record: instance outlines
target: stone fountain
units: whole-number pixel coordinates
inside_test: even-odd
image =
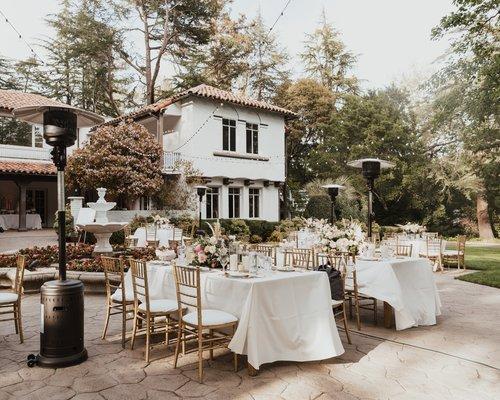
[[[91,202],[87,203],[88,207],[96,211],[95,222],[80,225],[81,228],[88,232],[93,233],[97,241],[94,248],[94,255],[104,254],[114,252],[109,241],[112,233],[123,229],[128,224],[125,222],[108,222],[107,212],[116,206],[116,202],[108,202],[105,200],[106,188],[97,188],[98,196],[98,200],[95,202]]]

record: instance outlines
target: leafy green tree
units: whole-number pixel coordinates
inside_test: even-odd
[[[75,151],[69,158],[66,173],[69,188],[78,188],[82,190],[93,190],[98,187],[106,187],[110,196],[116,199],[134,200],[141,196],[152,196],[159,192],[163,183],[163,178],[159,167],[162,150],[160,145],[145,127],[136,123],[124,123],[117,126],[104,126],[97,129],[92,135],[90,142],[84,147]]]
[[[15,73],[14,66],[11,60],[4,57],[0,55],[0,89],[4,90],[8,89],[12,90],[13,89],[17,90],[20,89],[19,83],[16,79],[16,75]]]
[[[443,17],[439,26],[433,30],[433,38],[440,38],[447,34],[453,34],[452,53],[445,68],[435,75],[432,82],[431,93],[433,100],[433,114],[430,120],[431,128],[440,139],[432,146],[444,155],[459,154],[455,159],[467,164],[465,170],[476,178],[475,193],[476,207],[479,235],[483,238],[493,238],[490,216],[494,213],[490,208],[490,203],[499,196],[498,177],[500,173],[500,133],[499,124],[500,74],[499,37],[500,31],[498,18],[499,10],[497,1],[454,0],[458,8],[447,16]],[[470,197],[470,191],[463,190],[463,194]]]
[[[331,24],[327,22],[325,14],[323,12],[322,21],[319,27],[311,34],[307,34],[304,49],[300,56],[305,65],[305,70],[309,77],[316,79],[331,90],[334,94],[355,93],[358,91],[358,85],[357,78],[353,75],[351,75],[351,71],[356,61],[356,57],[351,52],[347,50],[340,38],[338,33]]]
[[[269,31],[264,24],[260,11],[248,29],[248,38],[250,45],[250,52],[248,56],[247,68],[242,77],[242,84],[241,89],[247,92],[258,100],[270,100],[274,96],[279,85],[284,82],[288,75],[286,64],[288,60],[288,56],[286,52],[280,48],[276,41],[276,36]]]

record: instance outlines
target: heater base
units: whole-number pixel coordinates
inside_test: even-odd
[[[39,367],[46,368],[60,368],[67,367],[79,364],[87,360],[88,356],[86,349],[82,349],[84,350],[79,353],[68,356],[60,357],[46,357],[38,354],[36,363]]]

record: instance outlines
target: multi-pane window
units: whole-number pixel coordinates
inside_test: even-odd
[[[260,189],[254,188],[250,188],[249,191],[249,217],[252,218],[259,218],[260,216]]]
[[[258,124],[254,124],[248,123],[246,125],[246,151],[247,153],[258,154]]]
[[[224,119],[222,120],[223,136],[223,150],[228,151],[236,151],[236,120]]]
[[[240,188],[229,188],[229,199],[228,197],[229,203],[229,218],[240,218]]]
[[[206,194],[206,219],[214,219],[219,218],[219,188],[212,187],[207,189]]]
[[[150,210],[151,208],[151,198],[148,196],[141,196],[140,199],[140,210]]]

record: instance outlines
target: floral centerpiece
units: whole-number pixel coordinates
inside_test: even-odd
[[[159,228],[163,228],[167,227],[170,223],[169,219],[161,216],[157,214],[153,216],[153,223]]]
[[[417,223],[407,222],[407,223],[403,225],[399,225],[403,231],[404,232],[408,234],[417,234],[425,231],[425,226],[420,225]]]
[[[319,228],[320,241],[322,250],[326,252],[333,251],[341,251],[345,252],[347,251],[357,253],[360,247],[363,243],[365,239],[365,234],[359,221],[347,219],[343,219],[334,225],[323,222]]]
[[[223,240],[218,239],[214,236],[209,238],[205,237],[201,237],[196,240],[193,244],[194,248],[194,258],[192,262],[193,265],[201,266],[205,266],[213,268],[219,267],[221,258],[228,256],[228,250]]]
[[[319,232],[328,224],[327,220],[323,219],[309,218],[304,220],[304,227],[314,232]]]

